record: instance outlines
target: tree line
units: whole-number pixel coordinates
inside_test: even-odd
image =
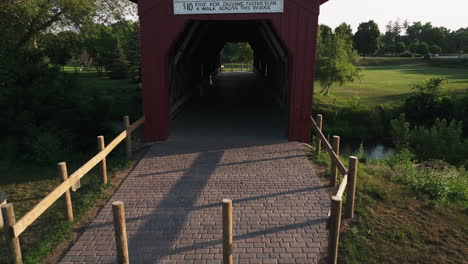
[[[422,22],[415,22],[411,24],[406,21],[402,22],[399,20],[393,21],[389,21],[384,32],[380,32],[378,25],[372,20],[359,24],[357,31],[353,33],[351,27],[345,24],[340,27],[346,28],[346,32],[353,40],[353,44],[356,49],[362,56],[371,55],[387,55],[408,56],[434,54],[463,54],[468,44],[468,27],[455,30],[451,30],[444,27],[438,27],[434,26],[429,22],[423,24]],[[324,25],[320,27],[328,27]]]

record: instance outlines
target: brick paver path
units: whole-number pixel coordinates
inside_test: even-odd
[[[111,203],[118,200],[125,202],[130,258],[131,263],[222,263],[221,199],[228,198],[233,200],[234,242],[234,263],[315,263],[325,246],[327,233],[325,229],[326,217],[330,207],[328,196],[316,176],[315,167],[307,158],[304,146],[299,143],[286,141],[283,137],[284,131],[272,128],[279,126],[281,118],[258,126],[253,120],[263,113],[259,109],[253,117],[251,109],[245,108],[245,114],[226,112],[209,113],[195,107],[183,113],[174,123],[174,133],[168,141],[154,144],[145,156],[118,189],[110,200],[65,256],[60,263],[116,263],[116,252],[113,231]],[[197,119],[197,114],[208,120],[220,115],[224,119],[218,119],[218,131]],[[254,125],[255,129],[238,129],[248,123]],[[264,113],[272,113],[267,108]]]

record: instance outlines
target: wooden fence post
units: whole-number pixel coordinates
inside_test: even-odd
[[[232,264],[233,262],[232,254],[233,248],[233,244],[232,246],[233,241],[232,232],[233,227],[232,218],[232,201],[228,199],[223,199],[222,202],[222,212],[223,234],[223,264]]]
[[[353,218],[354,216],[355,199],[356,189],[357,176],[358,164],[358,158],[354,156],[350,156],[349,158],[348,177],[346,201],[345,207],[345,211],[344,213],[346,218]]]
[[[129,116],[124,116],[123,118],[123,122],[124,128],[127,132],[126,141],[126,150],[127,158],[130,159],[132,158],[132,143],[131,132],[129,129],[130,125]]]
[[[333,196],[331,200],[331,208],[330,225],[328,241],[328,255],[327,259],[329,264],[336,264],[338,257],[338,252],[339,236],[341,219],[342,203],[341,197]]]
[[[108,181],[107,176],[107,171],[106,158],[104,157],[100,163],[100,171],[102,182],[103,184],[107,184]],[[98,136],[97,139],[99,153],[100,152],[105,149],[105,143],[104,136]]]
[[[116,242],[117,254],[118,264],[128,264],[129,262],[128,245],[126,227],[124,204],[122,201],[117,201],[112,203],[113,216],[114,224],[115,238]]]
[[[7,203],[5,194],[4,192],[0,192],[0,207],[6,204]],[[0,211],[0,228],[1,230],[4,226],[4,224],[1,209]]]
[[[19,238],[14,236],[11,232],[11,228],[16,222],[13,204],[12,203],[8,203],[1,206],[1,209],[5,226],[4,230],[10,259],[10,263],[15,264],[22,264],[22,258],[20,245]]]
[[[74,220],[72,202],[71,198],[70,189],[69,189],[64,193],[65,207],[65,216],[68,221],[68,222],[72,223]],[[66,162],[60,162],[62,163],[58,163],[58,168],[60,176],[62,181],[67,181],[68,179],[68,174]]]
[[[316,156],[319,157],[321,150],[321,141],[319,136],[317,134],[316,139]],[[318,114],[316,118],[316,122],[318,127],[320,131],[322,131],[323,121],[323,116],[320,114]]]
[[[330,185],[333,187],[335,187],[337,183],[337,165],[333,157],[331,160],[331,166]],[[338,136],[333,136],[332,145],[333,152],[339,157],[340,141],[340,137]]]

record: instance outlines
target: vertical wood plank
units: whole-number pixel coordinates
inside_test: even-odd
[[[316,139],[316,153],[315,153],[317,157],[319,157],[321,150],[321,141],[319,136],[317,134]],[[322,131],[323,121],[323,116],[320,114],[318,114],[316,118],[316,122],[318,127],[320,131]]]
[[[128,264],[129,262],[128,245],[126,227],[124,204],[122,201],[117,201],[112,203],[114,226],[115,238],[116,242],[117,254],[118,264]]]
[[[329,264],[337,264],[338,255],[339,233],[340,229],[341,219],[342,203],[342,199],[333,195],[331,202],[331,214],[329,234],[328,241],[328,255],[327,259]]]
[[[222,202],[222,211],[223,233],[223,264],[231,264],[233,263],[232,252],[232,245],[233,241],[232,232],[233,227],[232,218],[232,201],[228,199],[223,199]]]
[[[129,116],[124,116],[123,118],[123,122],[124,128],[127,132],[126,141],[126,154],[128,159],[132,159],[132,142],[131,131],[128,129],[130,126]]]
[[[100,163],[100,173],[103,185],[108,183],[107,172],[106,158],[104,157]],[[97,139],[98,148],[99,152],[105,149],[105,143],[104,136],[98,136]]]
[[[74,221],[73,210],[72,202],[71,198],[70,189],[69,189],[64,193],[65,207],[65,216],[68,221],[68,222],[72,223]],[[62,181],[67,181],[68,179],[68,174],[66,162],[60,162],[62,163],[58,163],[58,168],[60,177]]]
[[[337,174],[338,170],[337,169],[337,165],[333,158],[331,160],[331,166],[330,185],[333,187],[335,187],[337,183]],[[334,136],[332,142],[332,148],[336,155],[339,156],[340,142],[340,137],[338,136]]]
[[[22,264],[22,257],[19,239],[18,237],[14,237],[11,232],[11,228],[16,222],[13,204],[12,203],[8,203],[1,206],[1,209],[3,217],[5,228],[4,230],[10,259],[10,263],[15,264]]]
[[[355,199],[356,189],[357,178],[358,162],[358,158],[354,156],[349,156],[348,178],[346,201],[344,212],[346,218],[353,218],[354,216]]]

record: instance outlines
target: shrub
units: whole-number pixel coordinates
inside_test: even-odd
[[[95,146],[95,135],[106,133],[110,131],[104,123],[109,120],[110,102],[100,97],[87,95],[77,81],[74,75],[62,72],[56,67],[50,67],[44,59],[44,55],[38,50],[32,50],[13,53],[0,53],[0,113],[0,122],[8,125],[0,133],[1,138],[8,138],[9,146],[6,151],[12,156],[19,156],[31,159],[38,162],[44,162],[54,160],[52,153],[59,153],[58,148],[79,151]]]
[[[464,139],[462,135],[462,126],[461,122],[442,120],[437,119],[432,127],[428,128],[421,126],[415,126],[411,129],[409,124],[405,119],[403,114],[400,118],[391,121],[391,129],[393,138],[396,146],[400,149],[409,147],[416,155],[416,157],[419,161],[439,159],[439,160],[443,160],[455,165],[462,165],[466,162],[466,158],[468,155],[468,140]]]
[[[458,203],[463,207],[466,207],[468,202],[468,173],[463,169],[459,169],[449,166],[441,170],[436,170],[432,169],[415,167],[413,164],[414,155],[407,149],[402,149],[393,157],[391,157],[381,162],[382,165],[388,167],[394,171],[390,179],[402,183],[406,185],[415,191],[419,197],[423,197],[436,202],[446,201],[450,201]]]
[[[400,57],[413,57],[413,54],[411,52],[407,51],[406,51],[402,53],[400,53]]]

